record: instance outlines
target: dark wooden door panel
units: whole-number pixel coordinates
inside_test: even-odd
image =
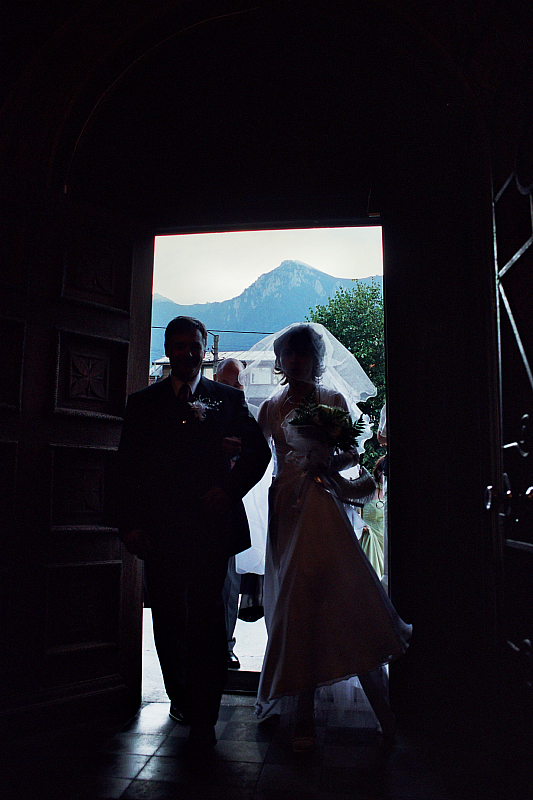
[[[122,415],[128,393],[148,383],[153,235],[139,225],[94,208],[73,204],[65,198],[47,198],[29,203],[4,200],[4,220],[10,225],[0,244],[0,251],[7,269],[2,271],[3,290],[0,302],[0,329],[7,376],[0,391],[0,450],[2,455],[1,526],[4,541],[18,543],[8,550],[0,568],[4,602],[2,609],[3,646],[0,710],[114,692],[130,704],[141,700],[142,597],[140,563],[123,551],[111,518],[113,460],[120,434]],[[23,285],[12,276],[26,275]],[[17,272],[8,267],[16,261]]]

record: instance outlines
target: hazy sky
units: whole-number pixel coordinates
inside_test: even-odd
[[[292,259],[301,261],[321,271],[338,278],[362,278],[383,273],[381,227],[361,228],[322,228],[310,229],[169,235],[156,237],[153,291],[181,304],[205,303],[230,299],[239,295],[261,275],[276,269],[282,261]]]

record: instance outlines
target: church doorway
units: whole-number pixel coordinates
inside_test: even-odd
[[[141,583],[137,564],[120,552],[113,533],[81,489],[97,471],[105,488],[106,465],[116,446],[125,391],[141,388],[148,370],[151,265],[148,239],[179,219],[183,226],[203,221],[214,226],[285,219],[363,218],[376,209],[383,214],[387,275],[387,334],[391,459],[390,521],[394,524],[392,594],[395,605],[418,632],[408,658],[400,666],[406,707],[415,684],[432,704],[444,708],[456,675],[479,677],[471,665],[490,664],[494,598],[490,544],[495,531],[481,501],[486,484],[495,483],[495,367],[492,254],[487,140],[470,89],[432,40],[376,3],[332,13],[327,3],[312,13],[289,2],[287,14],[267,7],[194,26],[202,12],[179,2],[166,17],[116,19],[98,27],[98,51],[85,34],[83,14],[60,32],[43,58],[38,56],[4,112],[11,135],[9,175],[17,175],[3,212],[16,235],[5,241],[8,268],[4,326],[13,344],[7,372],[17,378],[3,389],[7,406],[3,439],[7,517],[15,495],[31,564],[16,565],[3,584],[25,616],[17,636],[24,646],[6,656],[10,694],[33,691],[26,704],[67,693],[126,691],[130,703],[137,700],[139,685]],[[64,613],[72,608],[85,610],[86,630]],[[80,59],[65,70],[65,51],[74,44]],[[77,372],[82,364],[86,381],[81,392]],[[103,373],[113,378],[102,394]],[[6,535],[13,548],[23,539]]]
[[[377,440],[377,427],[386,392],[383,298],[383,255],[381,222],[378,214],[371,220],[297,224],[258,229],[179,231],[155,237],[149,382],[166,379],[170,367],[164,353],[164,329],[169,320],[182,313],[200,318],[208,327],[208,345],[203,371],[210,379],[227,357],[239,360],[243,370],[244,391],[251,411],[256,416],[261,402],[277,390],[279,381],[269,364],[247,375],[248,350],[263,338],[293,323],[309,321],[324,323],[357,357],[375,385],[375,395],[359,409],[368,415],[374,436],[365,444],[364,463],[371,473],[377,459],[386,453],[386,447]],[[237,571],[244,587],[235,629],[227,636],[240,663],[240,672],[229,671],[229,688],[256,687],[266,644],[266,631],[262,608],[250,618],[247,610],[249,578],[263,580],[268,501],[267,493],[272,477],[270,469],[246,507],[252,534],[252,549],[237,557]],[[143,629],[143,699],[166,699],[153,639],[149,603],[145,603]],[[383,501],[372,512],[372,523],[365,519],[369,532],[363,534],[377,544],[371,548],[382,578],[383,566]],[[348,320],[353,332],[342,331]],[[257,519],[258,506],[265,507]]]

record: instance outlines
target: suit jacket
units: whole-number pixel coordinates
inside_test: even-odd
[[[262,476],[270,460],[270,449],[257,423],[248,410],[242,392],[202,377],[194,395],[206,408],[203,420],[201,407],[197,411],[176,400],[170,377],[131,395],[128,399],[118,454],[119,529],[123,532],[139,528],[149,531],[153,541],[175,542],[180,547],[188,546],[209,548],[210,544],[204,537],[214,537],[210,543],[218,546],[222,542],[229,556],[250,547],[249,528],[241,499]],[[225,490],[232,502],[230,512],[225,519],[207,518],[200,497],[212,486],[218,486]],[[227,436],[239,436],[241,440],[241,453],[233,468],[222,448],[222,439]]]

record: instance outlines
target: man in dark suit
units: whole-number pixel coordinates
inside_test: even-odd
[[[191,724],[189,743],[203,747],[217,743],[214,731],[227,672],[227,649],[222,590],[230,556],[250,546],[249,528],[241,499],[262,476],[270,459],[270,451],[261,431],[246,406],[242,392],[200,376],[208,336],[204,324],[190,317],[177,317],[168,324],[165,335],[165,351],[171,363],[171,376],[129,397],[119,449],[120,536],[128,550],[145,560],[145,579],[151,603],[155,641],[173,718]],[[240,456],[231,469],[232,441],[240,438]]]

